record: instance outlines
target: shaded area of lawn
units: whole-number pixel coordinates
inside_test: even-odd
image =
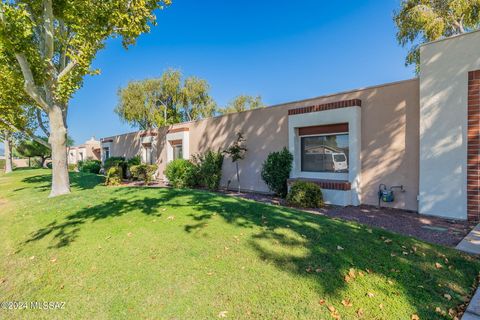
[[[408,318],[415,312],[423,319],[450,318],[435,311],[437,307],[444,312],[459,305],[472,291],[480,265],[477,260],[449,249],[364,226],[287,209],[201,191],[141,188],[109,188],[98,185],[102,179],[93,175],[71,174],[74,190],[72,195],[56,199],[48,199],[48,205],[61,211],[54,214],[46,206],[32,218],[30,231],[19,234],[12,245],[18,255],[27,257],[32,250],[41,250],[70,256],[81,265],[86,260],[95,260],[88,252],[83,252],[84,256],[74,256],[84,248],[102,250],[108,245],[103,257],[114,268],[103,274],[92,275],[104,295],[112,284],[104,278],[117,277],[115,268],[125,268],[126,277],[139,273],[144,274],[138,284],[146,294],[150,292],[175,292],[180,284],[184,283],[178,296],[174,294],[170,303],[181,306],[152,306],[147,315],[187,317],[194,315],[211,317],[227,308],[233,318],[299,318],[328,317],[331,312],[326,308],[333,305],[344,318],[355,318],[362,314],[365,319],[395,319]],[[21,181],[8,186],[17,193],[29,194],[29,190],[36,189],[38,194],[23,205],[29,206],[43,199],[48,192],[49,174],[41,171],[21,174],[11,178]],[[161,263],[146,267],[129,260],[132,253]],[[9,216],[18,215],[20,210],[10,207]],[[129,230],[127,240],[140,239],[133,244],[125,240],[124,230]],[[80,267],[71,266],[75,272],[89,273]],[[7,222],[10,217],[0,215],[0,222]],[[122,317],[114,309],[108,314]],[[165,279],[167,272],[172,272],[174,277]],[[143,312],[130,305],[139,316]],[[137,302],[139,298],[136,293],[131,298]],[[116,284],[120,289],[125,284]]]

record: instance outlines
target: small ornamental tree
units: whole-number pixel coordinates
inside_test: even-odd
[[[46,159],[51,157],[51,150],[42,144],[38,143],[37,141],[31,140],[23,140],[16,146],[16,150],[21,156],[29,158],[34,157],[40,157],[41,161],[39,166],[44,167],[45,161]],[[39,139],[48,140],[45,138],[41,138]]]
[[[236,172],[238,184],[238,191],[240,194],[241,188],[240,181],[239,168],[238,161],[243,160],[245,157],[247,150],[246,146],[245,145],[246,140],[241,132],[237,132],[237,138],[236,140],[230,147],[223,151],[226,154],[230,157],[231,157],[233,163],[235,163],[236,167]]]
[[[14,59],[14,70],[20,70],[25,92],[38,108],[47,115],[50,129],[49,141],[52,149],[52,184],[50,196],[54,196],[69,193],[70,189],[67,161],[67,126],[66,121],[71,97],[81,87],[85,76],[98,74],[98,70],[91,70],[91,64],[98,51],[103,48],[107,39],[120,36],[124,47],[134,44],[138,36],[149,31],[156,19],[154,11],[170,4],[171,0],[146,0],[136,1],[114,0],[103,1],[93,0],[65,0],[61,1],[45,0],[29,1],[23,0],[0,1],[0,48],[4,56]]]
[[[283,197],[287,196],[287,181],[290,176],[290,174],[292,167],[293,156],[285,146],[281,151],[277,152],[273,152],[269,154],[262,167],[261,176],[262,178],[272,192],[273,191],[277,195]]]

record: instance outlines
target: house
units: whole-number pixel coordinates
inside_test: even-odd
[[[421,71],[418,78],[348,91],[264,108],[174,125],[153,130],[135,132],[101,139],[102,160],[111,156],[133,157],[140,154],[144,163],[158,163],[160,179],[167,163],[177,158],[189,158],[194,154],[212,150],[223,150],[235,140],[237,132],[243,132],[248,150],[245,159],[239,162],[242,189],[248,191],[269,192],[260,175],[263,162],[269,153],[287,147],[295,157],[290,182],[301,179],[307,179],[321,186],[326,202],[342,206],[366,204],[375,205],[379,204],[379,187],[382,183],[388,187],[399,186],[394,191],[395,201],[381,205],[455,219],[479,221],[480,211],[480,32],[473,32],[425,44],[421,48]],[[224,162],[221,186],[237,189],[235,165],[227,158]]]
[[[101,160],[101,150],[100,152],[101,143],[93,137],[87,141],[83,144],[78,146],[69,147],[67,153],[68,151],[68,164],[76,164],[80,161],[89,160]]]

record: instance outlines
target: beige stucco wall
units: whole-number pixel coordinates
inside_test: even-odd
[[[198,121],[175,125],[170,128],[189,128],[190,150],[191,155],[211,150],[225,150],[236,138],[236,132],[241,131],[245,135],[247,148],[246,158],[239,163],[242,189],[265,192],[269,191],[260,177],[261,166],[268,154],[288,146],[288,110],[295,108],[349,99],[362,99],[361,160],[361,203],[376,205],[378,184],[384,182],[387,186],[404,184],[406,193],[398,193],[398,199],[392,206],[404,209],[417,210],[418,178],[418,121],[419,107],[418,80],[414,79],[397,83],[300,101],[267,108],[222,116]],[[140,132],[113,137],[111,156],[124,156],[129,159],[140,152]],[[160,176],[161,178],[167,162],[166,143],[165,139],[167,128],[160,128],[158,132],[156,150]],[[235,167],[229,158],[225,158],[221,183],[224,188],[230,180],[230,188],[236,188],[237,184]]]

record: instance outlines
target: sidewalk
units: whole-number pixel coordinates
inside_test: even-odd
[[[456,249],[472,254],[480,254],[480,223],[456,246]],[[480,289],[477,290],[470,302],[463,316],[462,315],[462,320],[480,320]]]

